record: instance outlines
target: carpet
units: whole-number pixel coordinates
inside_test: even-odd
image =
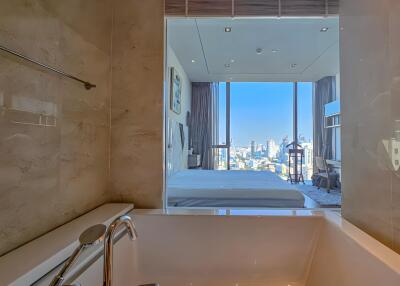
[[[317,189],[317,187],[310,185],[304,185],[300,184],[296,187],[302,192],[316,202],[322,207],[341,207],[341,192],[338,190],[332,189],[334,190],[330,190],[330,193],[327,193],[326,189],[322,188],[321,189]]]

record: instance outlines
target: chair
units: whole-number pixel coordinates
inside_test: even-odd
[[[317,188],[320,189],[322,179],[326,180],[327,190],[328,194],[330,192],[331,182],[332,178],[334,178],[335,174],[331,173],[325,159],[324,159],[321,157],[316,156],[315,159],[317,171],[317,173],[315,174],[318,178],[317,182],[316,183]]]

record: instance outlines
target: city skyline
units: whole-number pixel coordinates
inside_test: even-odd
[[[290,142],[292,142],[289,135],[287,135],[285,136],[279,140],[276,140],[273,138],[266,137],[266,140],[259,142],[255,140],[251,140],[246,144],[242,145],[238,145],[234,143],[236,141],[232,137],[231,144],[232,142],[231,147],[243,148],[248,147],[250,146],[252,141],[253,141],[258,144],[264,144],[270,140],[272,140],[276,143],[281,141],[285,138],[287,138],[290,144]],[[298,141],[301,143],[313,143],[312,138],[307,138],[301,134],[298,137]]]
[[[231,170],[242,170],[265,171],[270,171],[275,173],[283,179],[287,179],[289,172],[289,149],[287,146],[290,142],[288,138],[284,137],[281,141],[277,142],[273,139],[268,139],[262,143],[257,143],[254,139],[246,146],[232,146],[230,150],[230,160],[229,164]],[[302,172],[305,180],[310,181],[313,174],[313,146],[312,141],[307,142],[299,139],[299,143],[304,152],[303,162],[301,166]],[[222,170],[227,170],[227,156],[226,149],[221,149],[218,154],[218,160],[217,169]]]

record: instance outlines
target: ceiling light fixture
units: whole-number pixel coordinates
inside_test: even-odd
[[[330,29],[328,27],[325,27],[321,28],[320,32],[326,32]]]
[[[193,63],[197,62],[193,59],[190,61]]]
[[[231,59],[230,62],[233,63],[236,61],[233,59]]]
[[[224,30],[226,32],[231,32],[232,30],[232,28],[230,27],[225,27]]]
[[[262,48],[258,48],[257,47],[256,52],[258,55],[262,54],[263,50]]]

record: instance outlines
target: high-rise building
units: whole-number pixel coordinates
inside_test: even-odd
[[[251,143],[251,156],[253,157],[255,155],[256,149],[256,144],[254,140],[252,140]]]
[[[289,143],[288,136],[287,136],[283,138],[279,148],[279,158],[282,163],[287,163],[288,161],[288,147],[286,147]]]
[[[304,164],[307,166],[312,166],[313,162],[313,144],[311,143],[301,143],[301,148],[304,149]]]
[[[271,140],[267,140],[266,151],[266,155],[269,159],[276,158],[277,154],[279,150],[278,146],[273,139],[269,139]]]
[[[311,143],[301,143],[301,147],[303,148],[304,152],[304,162],[302,167],[303,169],[303,175],[306,181],[307,180],[311,180],[311,179],[313,172],[313,144]]]

